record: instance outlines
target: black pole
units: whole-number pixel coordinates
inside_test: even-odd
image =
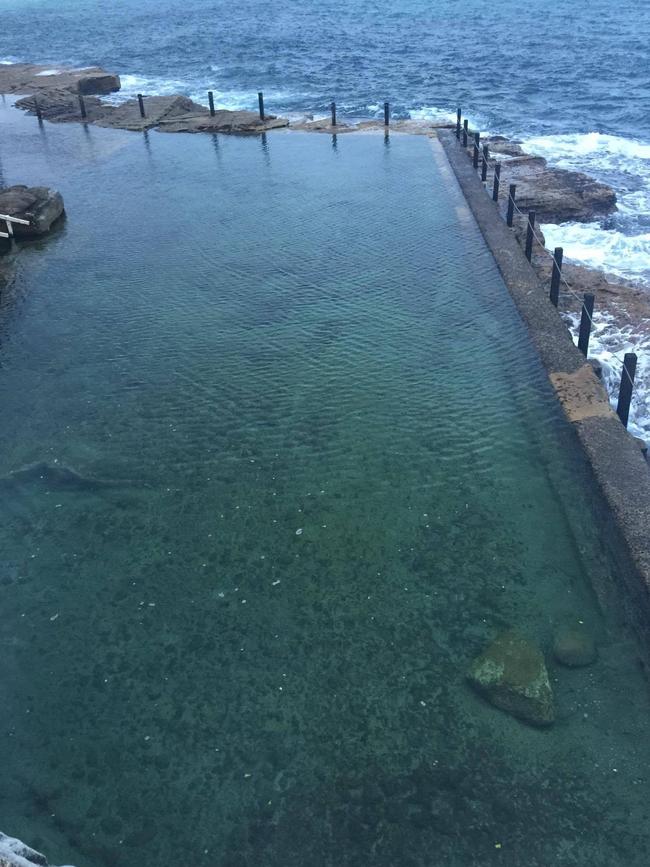
[[[331,104],[331,125],[336,127],[337,123],[336,108],[336,103],[333,101]]]
[[[210,114],[211,116],[215,116],[215,112],[213,92],[212,91],[208,91],[208,98]]]
[[[510,184],[509,189],[508,203],[507,214],[507,223],[508,227],[512,227],[514,218],[514,211],[516,196],[516,184]]]
[[[34,99],[35,112],[38,120],[40,122],[42,122],[42,114],[40,104],[38,100]]]
[[[488,145],[483,145],[482,156],[481,181],[485,182],[487,178],[487,173],[489,154],[489,149]]]
[[[473,165],[474,169],[478,169],[480,148],[480,133],[475,131],[474,138]]]
[[[258,98],[259,114],[260,120],[265,121],[264,98],[262,92],[258,92]]]
[[[494,202],[498,202],[500,181],[501,164],[497,162],[494,168],[494,173],[493,192],[492,197]]]
[[[595,295],[587,293],[584,297],[582,308],[580,325],[579,330],[578,347],[585,357],[587,357],[591,326],[592,323]]]
[[[140,116],[145,119],[145,110],[144,105],[143,98],[142,94],[137,94],[138,103],[139,103]]]
[[[526,237],[525,254],[530,263],[532,259],[532,253],[534,233],[534,229],[536,217],[536,213],[533,211],[529,211],[528,216],[527,233]]]
[[[467,148],[468,140],[468,120],[466,117],[463,122],[463,147]]]
[[[559,247],[554,249],[550,294],[550,300],[557,308],[559,301],[559,291],[563,258],[563,248]]]
[[[389,102],[384,102],[384,124],[387,128],[389,126],[390,118],[390,109]]]
[[[462,117],[460,108],[457,109],[456,133],[456,137],[459,141],[460,140],[461,132],[461,117]]]
[[[629,415],[629,411],[632,394],[637,362],[637,355],[634,353],[625,353],[623,367],[616,412],[624,425],[627,429]]]
[[[80,94],[79,93],[78,97],[81,115],[82,119],[86,119],[87,115],[87,113],[84,100],[82,95]]]

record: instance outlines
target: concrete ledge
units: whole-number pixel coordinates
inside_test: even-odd
[[[567,418],[579,439],[607,508],[603,516],[603,530],[610,536],[613,529],[625,560],[620,577],[625,586],[624,606],[637,631],[644,650],[646,667],[650,668],[650,493],[650,471],[637,443],[625,429],[611,408],[604,388],[573,342],[566,326],[548,298],[549,288],[541,283],[491,197],[486,191],[465,152],[451,131],[439,131],[438,137],[473,214],[531,337]]]

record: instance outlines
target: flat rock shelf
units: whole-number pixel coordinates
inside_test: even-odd
[[[0,813],[3,830],[59,863],[87,867],[151,867],[179,862],[198,867],[360,867],[483,867],[524,864],[528,867],[646,867],[650,860],[650,744],[646,735],[650,704],[633,633],[619,614],[618,587],[626,582],[624,559],[600,537],[589,469],[438,143],[419,137],[373,133],[337,138],[290,132],[259,138],[142,135],[78,124],[42,125],[6,106],[0,110],[3,185],[24,181],[61,191],[68,219],[48,240],[30,240],[17,260],[17,279],[0,304],[0,684]],[[548,679],[549,725],[536,727],[485,700],[467,681],[472,662],[512,629]],[[572,667],[557,660],[557,637],[578,630],[594,645],[585,665]]]

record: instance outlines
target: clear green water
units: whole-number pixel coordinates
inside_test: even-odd
[[[126,483],[92,490],[64,489],[36,481],[5,490],[0,506],[0,828],[46,850],[52,861],[91,867],[367,865],[410,867],[489,865],[641,867],[649,862],[647,696],[633,642],[614,612],[603,615],[590,586],[614,586],[621,578],[612,553],[601,549],[580,461],[509,297],[453,182],[443,173],[426,139],[376,136],[324,137],[280,133],[267,140],[127,134],[76,127],[44,127],[4,109],[0,157],[5,182],[47,182],[63,190],[69,215],[63,231],[21,253],[16,291],[3,299],[0,333],[0,473],[42,460],[70,465],[88,477]],[[579,671],[550,665],[559,717],[550,731],[533,730],[488,706],[468,690],[464,677],[471,660],[502,627],[516,625],[547,650],[555,627],[580,619],[599,638],[599,662]]]

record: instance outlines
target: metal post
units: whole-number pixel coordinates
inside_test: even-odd
[[[258,98],[259,114],[260,120],[265,121],[264,98],[262,92],[258,92]]]
[[[563,248],[559,247],[554,249],[550,294],[550,300],[557,308],[559,301],[559,288],[560,284],[563,259]]]
[[[637,355],[634,353],[625,353],[623,367],[616,412],[624,425],[627,429],[629,415],[629,411],[632,394],[637,362]]]
[[[532,253],[534,233],[534,229],[536,217],[536,213],[533,211],[529,211],[528,216],[527,231],[525,249],[525,255],[530,263],[532,259]]]
[[[485,182],[487,178],[487,173],[489,154],[489,149],[488,145],[483,145],[482,156],[481,181]]]
[[[460,108],[457,109],[456,133],[456,137],[459,141],[460,140],[461,132],[461,117],[462,117]]]
[[[493,192],[492,197],[494,202],[498,202],[499,194],[500,178],[501,168],[501,164],[497,162],[494,168],[494,173]]]
[[[507,226],[512,228],[514,217],[514,211],[516,196],[516,184],[510,184],[509,189],[508,203],[507,212]]]
[[[41,122],[43,121],[42,114],[40,104],[38,100],[34,98],[34,103],[35,111],[38,121]]]
[[[143,98],[142,94],[137,94],[137,97],[139,105],[140,114],[141,118],[145,118],[146,115],[144,105]]]
[[[475,131],[474,138],[473,165],[474,169],[478,169],[480,148],[480,133]]]
[[[331,125],[336,127],[337,123],[336,108],[336,103],[333,101],[331,104]]]
[[[580,325],[579,329],[578,346],[579,350],[587,357],[591,326],[592,323],[595,295],[587,293],[584,297],[582,308]]]
[[[467,148],[468,140],[468,120],[466,117],[463,122],[463,147]]]
[[[84,100],[82,95],[80,94],[79,93],[78,97],[81,115],[82,119],[86,119],[87,115],[87,113]]]
[[[387,128],[389,126],[390,118],[390,109],[389,102],[384,102],[384,124]]]
[[[208,99],[209,105],[210,115],[214,117],[215,116],[215,112],[213,92],[212,91],[208,91]]]

